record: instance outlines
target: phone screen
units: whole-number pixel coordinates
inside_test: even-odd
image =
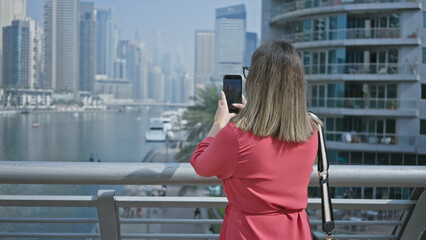
[[[240,110],[232,105],[234,103],[242,103],[242,77],[239,75],[225,75],[223,78],[223,90],[227,99],[228,107],[230,113],[238,113]]]

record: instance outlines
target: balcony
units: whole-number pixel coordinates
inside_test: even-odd
[[[359,12],[368,12],[381,11],[379,12],[405,9],[403,10],[421,10],[421,3],[413,0],[297,0],[295,1],[287,2],[274,6],[271,16],[272,16],[270,23],[273,24],[287,21],[290,19],[295,19],[299,17],[303,17],[313,15],[346,12],[354,13]]]
[[[392,134],[382,134],[362,132],[353,132],[331,131],[326,131],[325,134],[326,141],[328,142],[327,146],[331,149],[336,150],[345,150],[350,149],[354,151],[372,151],[395,152],[414,152],[416,145],[416,137],[412,136],[408,136]]]
[[[339,63],[317,64],[305,65],[304,69],[307,81],[325,81],[323,80],[332,81],[376,81],[420,81],[420,75],[418,69],[418,62],[404,64],[396,63]]]
[[[345,29],[319,30],[315,31],[293,33],[282,35],[283,39],[293,44],[296,49],[311,48],[346,46],[417,46],[421,44],[421,42],[418,29],[414,28],[413,29],[391,28],[347,28]]]
[[[313,98],[309,99],[309,107],[313,112],[324,115],[343,115],[366,116],[374,116],[397,117],[417,117],[419,113],[418,110],[418,100],[414,99],[401,99],[379,98],[337,98],[326,97],[322,98]]]
[[[19,207],[70,208],[77,207],[94,208],[97,212],[97,218],[52,218],[20,216],[13,218],[0,217],[0,223],[27,224],[75,224],[88,223],[98,226],[99,232],[0,232],[0,238],[56,238],[119,239],[151,238],[160,239],[218,239],[218,234],[208,232],[198,233],[169,233],[149,231],[149,225],[162,224],[179,225],[178,229],[192,229],[203,230],[204,225],[221,224],[221,219],[165,218],[142,217],[130,218],[120,214],[127,208],[208,208],[223,208],[227,203],[226,197],[210,197],[206,196],[194,197],[152,196],[116,196],[114,190],[99,190],[97,196],[51,195],[0,195],[0,207]],[[332,165],[329,169],[331,186],[342,187],[407,187],[414,188],[409,199],[332,199],[336,223],[334,239],[393,239],[410,240],[425,236],[426,180],[426,166],[350,166]],[[37,162],[0,162],[0,184],[44,184],[47,188],[50,184],[97,185],[150,185],[154,184],[179,185],[196,185],[200,187],[204,185],[221,184],[217,178],[204,178],[197,176],[189,164],[167,163],[127,163]],[[320,199],[309,198],[307,211],[312,213],[321,208]],[[324,237],[316,231],[321,223],[320,218],[311,213],[310,219],[312,227],[317,236]],[[318,186],[317,173],[315,169],[311,176],[310,186]],[[129,226],[136,226],[139,231],[130,233],[122,230]]]

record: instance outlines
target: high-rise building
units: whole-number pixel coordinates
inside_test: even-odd
[[[80,39],[79,43],[80,45],[79,49],[80,53],[79,70],[79,90],[82,91],[94,92],[96,69],[96,13],[95,6],[93,2],[80,2],[79,13],[80,11]]]
[[[43,76],[43,30],[37,22],[29,18],[25,18],[29,23],[30,44],[29,47],[30,61],[29,78],[30,88],[42,86]]]
[[[13,20],[11,26],[3,27],[3,77],[4,81],[3,86],[6,87],[12,86],[29,88],[32,87],[30,80],[30,38],[29,21]]]
[[[26,0],[0,0],[0,87],[2,84],[2,45],[3,47],[2,41],[3,37],[2,36],[2,28],[6,26],[8,26],[12,24],[12,20],[18,20],[18,19],[22,20],[26,15]]]
[[[307,95],[310,109],[324,119],[329,161],[334,164],[395,165],[426,165],[426,75],[420,75],[425,71],[426,55],[426,45],[422,39],[426,31],[426,16],[422,7],[422,1],[412,1],[395,2],[391,0],[384,0],[379,4],[365,0],[355,1],[337,1],[333,2],[322,0],[311,4],[301,1],[287,1],[263,0],[262,13],[262,40],[280,37],[291,43],[298,51],[304,64],[308,90]],[[410,192],[407,188],[364,188],[351,190],[345,194],[355,197],[380,198],[407,198]],[[342,196],[347,189],[336,188],[335,196]]]
[[[79,44],[79,27],[78,0],[45,0],[44,9],[45,48],[45,78],[47,87],[50,87],[56,90],[68,91],[76,93],[79,89],[79,73],[78,75],[79,67],[79,50],[78,52]]]
[[[114,79],[119,79],[124,80],[122,79],[127,79],[126,76],[126,60],[124,59],[117,58],[114,63]]]
[[[117,33],[113,17],[113,8],[109,8],[105,9],[97,9],[97,29],[96,27],[97,34],[96,47],[97,45],[97,62],[96,60],[97,67],[96,74],[101,75],[106,75],[110,78],[114,77],[113,76],[114,62],[116,58],[117,48]]]
[[[143,99],[147,98],[147,93],[148,89],[147,84],[148,73],[147,66],[147,52],[144,43],[137,43],[126,40],[121,40],[118,45],[117,52],[117,58],[125,61],[125,77],[131,82],[133,89],[133,97],[137,99]]]
[[[157,66],[151,66],[149,74],[148,89],[149,89],[148,93],[148,97],[158,102],[163,102],[164,100],[164,75],[161,70],[161,67]]]
[[[257,48],[258,44],[258,38],[257,33],[253,32],[247,32],[246,35],[246,43],[244,55],[244,63],[243,61],[244,66],[250,66],[251,58],[253,54]]]
[[[214,72],[215,58],[215,35],[213,31],[196,31],[195,36],[195,81],[197,85],[203,85],[210,82]]]
[[[215,79],[220,81],[223,75],[228,74],[241,74],[242,70],[245,45],[246,35],[246,13],[245,4],[238,5],[221,8],[216,9],[215,34]]]
[[[157,32],[156,42],[153,51],[153,65],[156,66],[161,66],[162,60],[161,61],[162,54],[163,43],[162,45],[163,38],[163,34],[161,29],[160,28]]]

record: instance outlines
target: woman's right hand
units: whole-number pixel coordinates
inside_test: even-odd
[[[239,109],[243,109],[245,106],[247,102],[246,97],[245,99],[244,95],[242,95],[242,104],[236,103],[235,103],[232,105]]]

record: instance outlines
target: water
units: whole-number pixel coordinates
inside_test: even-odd
[[[148,152],[157,147],[162,147],[164,143],[145,143],[144,134],[148,127],[150,117],[160,116],[162,109],[158,108],[139,112],[122,113],[116,112],[95,112],[79,113],[79,117],[74,117],[72,113],[45,113],[19,114],[0,117],[0,161],[56,161],[60,162],[75,161],[88,161],[92,153],[96,154],[102,162],[140,162]],[[98,189],[114,189],[120,192],[121,186],[66,185],[34,185],[0,184],[0,194],[9,195],[96,195]],[[96,209],[90,208],[34,208],[0,207],[0,217],[89,217],[93,218],[97,217]],[[94,224],[10,224],[0,223],[0,232],[19,231],[44,232],[90,232]],[[39,122],[41,127],[33,128],[33,122]]]

